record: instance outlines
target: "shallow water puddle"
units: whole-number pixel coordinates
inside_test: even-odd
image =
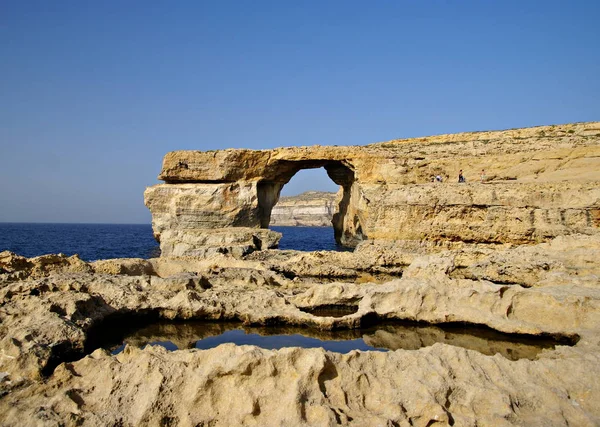
[[[194,321],[187,322],[160,322],[98,340],[96,344],[116,354],[122,351],[126,344],[142,348],[148,345],[159,345],[171,350],[196,348],[201,349],[209,349],[224,343],[233,343],[237,345],[253,345],[267,349],[278,349],[286,347],[316,348],[321,347],[329,351],[345,353],[355,350],[369,351],[414,350],[438,343],[442,343],[478,351],[487,355],[500,354],[510,360],[533,359],[544,349],[552,349],[559,343],[553,339],[504,334],[489,329],[467,325],[452,325],[440,327],[431,325],[390,323],[362,329],[335,331],[320,331],[307,328],[270,326],[266,327],[248,327],[238,323],[221,323]]]
[[[182,348],[210,349],[226,343],[233,343],[237,345],[254,345],[266,349],[279,349],[287,347],[318,348],[320,347],[332,352],[346,353],[356,349],[366,351],[370,350],[375,351],[387,351],[387,349],[376,348],[369,345],[359,338],[351,340],[323,340],[298,334],[266,335],[262,335],[259,333],[249,333],[242,329],[234,329],[225,332],[219,335],[203,338],[193,343],[180,347],[172,341],[152,341],[142,344],[138,343],[138,346],[143,347],[147,345],[159,345],[169,350],[173,351]],[[112,354],[118,354],[123,350],[126,344],[132,345],[127,340],[112,351]]]

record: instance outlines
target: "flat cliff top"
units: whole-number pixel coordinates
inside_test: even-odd
[[[474,180],[484,168],[488,173],[490,180],[520,179],[546,181],[566,180],[571,179],[600,180],[600,122],[586,122],[495,131],[481,131],[392,140],[363,146],[332,146],[284,147],[271,150],[264,150],[180,151],[169,152],[164,158],[160,179],[170,183],[197,182],[233,182],[243,180],[255,181],[287,182],[298,170],[319,167],[334,169],[346,168],[352,171],[356,180],[366,183],[410,184],[428,182],[433,174],[454,177],[461,168]]]
[[[473,131],[450,134],[442,134],[429,136],[397,139],[367,145],[367,147],[394,147],[400,145],[411,144],[434,143],[457,143],[473,141],[485,141],[487,142],[507,140],[549,140],[566,137],[576,137],[585,139],[596,137],[600,137],[600,122],[580,122],[566,124],[535,126],[536,127],[515,128],[504,130]]]

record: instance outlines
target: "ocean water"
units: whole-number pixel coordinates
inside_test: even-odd
[[[283,226],[271,226],[270,229],[284,234],[279,243],[279,249],[291,249],[305,251],[330,250],[333,251],[346,250],[335,243],[333,227],[305,227]]]
[[[83,259],[87,261],[112,258],[148,258],[156,256],[160,253],[158,244],[153,236],[151,225],[141,224],[130,225],[107,224],[52,224],[30,223],[0,223],[0,251],[8,250],[23,256],[30,257],[53,253],[62,253],[68,255],[78,254]]]
[[[86,261],[114,258],[150,258],[160,255],[159,246],[153,236],[151,225],[147,224],[122,225],[114,224],[51,224],[29,223],[0,223],[0,251],[8,250],[23,256],[30,257],[53,253],[62,253],[70,256],[76,254]],[[272,227],[273,230],[284,233],[280,243],[280,249],[293,249],[305,251],[324,250],[340,250],[335,243],[332,227]]]

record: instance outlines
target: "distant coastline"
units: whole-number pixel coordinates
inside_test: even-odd
[[[270,225],[275,226],[331,227],[333,215],[337,212],[337,194],[329,192],[310,191],[294,196],[286,196],[280,197],[279,201],[272,210]]]

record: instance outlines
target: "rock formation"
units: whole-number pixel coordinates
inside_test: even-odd
[[[594,425],[600,421],[600,383],[600,295],[598,291],[600,236],[572,235],[534,245],[493,247],[469,244],[450,250],[429,245],[385,246],[364,242],[353,253],[260,251],[244,260],[218,253],[204,259],[163,257],[149,260],[109,260],[87,263],[72,257],[56,257],[52,268],[45,258],[26,259],[6,252],[1,254],[0,297],[0,424],[8,426],[33,425],[377,425],[567,425]],[[501,332],[560,337],[563,344],[515,361],[489,341],[477,345],[477,338],[447,334],[435,344],[435,330],[388,335],[384,332],[364,337],[371,342],[402,340],[401,348],[386,353],[353,351],[343,355],[316,349],[265,350],[250,346],[223,345],[209,350],[188,349],[182,342],[178,351],[168,353],[160,347],[137,348],[133,341],[117,357],[92,345],[95,332],[143,318],[237,320],[247,325],[297,325],[310,335],[326,335],[327,330],[353,328],[375,319],[400,319],[438,324],[457,322],[485,325]],[[356,306],[356,312],[340,318],[312,315],[306,309],[325,305]],[[388,268],[398,276],[383,283],[347,280],[365,275],[375,276]],[[317,280],[318,275],[346,277],[328,284]],[[325,270],[329,264],[340,270]]]
[[[176,152],[166,155],[161,176],[165,183],[147,189],[144,200],[152,212],[154,232],[161,242],[162,257],[153,259],[121,259],[84,262],[76,256],[49,255],[28,259],[9,252],[0,252],[0,425],[9,427],[25,425],[62,426],[380,425],[414,426],[543,425],[600,425],[600,373],[600,123],[584,123],[497,132],[480,132],[387,142],[363,147],[305,147],[260,151]],[[217,334],[219,321],[238,322],[244,330],[274,326],[320,338],[340,329],[375,345],[387,342],[393,351],[353,351],[343,354],[317,349],[288,348],[273,350],[228,344],[207,350],[190,349],[190,333],[184,327],[175,339],[180,350],[171,352],[130,339],[122,352],[115,356],[100,345],[103,335],[160,319],[210,321],[202,335]],[[279,236],[266,228],[282,187],[297,170],[322,166],[343,189],[333,224],[339,241],[357,246],[353,252],[306,252],[274,250]],[[448,324],[475,325],[512,336],[515,347],[437,328]],[[361,327],[385,322],[413,322],[363,335]],[[318,315],[329,306],[348,314],[338,317]],[[468,182],[451,182],[461,168]],[[542,349],[534,344],[538,338],[554,340]],[[442,183],[430,181],[432,174],[445,177]],[[159,340],[175,323],[154,336]]]
[[[296,196],[280,197],[278,202],[273,208],[271,215],[270,225],[275,226],[331,226],[333,217],[337,210],[337,206],[339,202],[336,198],[336,193],[309,191]]]
[[[160,177],[165,183],[146,189],[145,200],[152,213],[154,231],[166,254],[191,255],[196,249],[186,236],[212,234],[212,230],[225,228],[219,252],[234,246],[244,253],[277,244],[277,237],[264,231],[259,237],[246,230],[267,228],[282,187],[301,169],[324,167],[331,179],[342,187],[338,210],[333,219],[336,241],[351,247],[364,240],[397,240],[468,241],[476,243],[533,243],[572,233],[592,234],[600,224],[600,122],[592,122],[490,132],[475,132],[391,141],[359,147],[329,147],[317,146],[269,150],[175,151],[165,156]],[[459,184],[456,178],[462,168],[467,182]],[[443,183],[431,182],[437,174],[445,178]],[[235,236],[239,226],[247,229],[240,231],[244,236]]]

